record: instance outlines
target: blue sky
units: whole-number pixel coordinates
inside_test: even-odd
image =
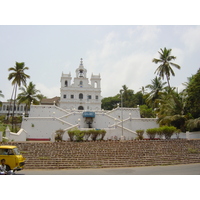
[[[71,72],[74,78],[76,69],[79,65],[81,57],[83,62],[88,71],[87,77],[90,78],[91,74],[101,74],[102,97],[112,96],[118,93],[122,85],[126,85],[135,92],[139,91],[141,87],[151,83],[151,81],[155,76],[154,72],[158,66],[151,61],[159,56],[158,51],[164,47],[172,49],[172,55],[178,57],[174,62],[181,66],[181,70],[174,69],[176,76],[171,78],[171,85],[183,89],[182,83],[186,82],[188,77],[196,73],[200,66],[200,62],[199,58],[200,52],[200,26],[178,26],[174,25],[170,26],[130,25],[115,26],[109,25],[105,26],[93,25],[33,26],[32,25],[26,26],[8,26],[0,25],[0,32],[1,71],[0,76],[0,89],[6,97],[1,100],[6,100],[10,98],[12,88],[11,84],[7,79],[9,73],[7,68],[15,66],[15,61],[20,62],[24,62],[30,68],[27,72],[32,78],[27,82],[32,81],[41,92],[49,98],[60,95],[60,78],[62,72],[67,73]]]

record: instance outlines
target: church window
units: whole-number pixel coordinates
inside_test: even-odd
[[[88,95],[88,99],[91,99],[92,98],[91,95]]]
[[[79,95],[79,99],[83,99],[83,94],[81,92]]]
[[[23,106],[21,106],[21,111],[23,111]]]
[[[84,110],[84,107],[83,106],[79,106],[78,109],[79,110]]]
[[[98,99],[98,95],[97,94],[95,98],[96,98],[97,101]]]
[[[82,86],[83,85],[83,81],[80,81],[80,86]]]
[[[94,88],[97,88],[97,82],[94,83]]]
[[[74,95],[71,95],[71,99],[74,99]]]
[[[65,83],[65,87],[68,87],[68,81],[66,79]]]
[[[6,110],[6,106],[4,104],[3,108],[4,112]]]
[[[65,95],[64,93],[63,98],[66,98],[66,94]]]

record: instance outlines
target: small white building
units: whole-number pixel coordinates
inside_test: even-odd
[[[83,60],[81,59],[79,67],[76,70],[76,76],[72,84],[72,78],[70,73],[68,74],[63,74],[62,72],[61,81],[61,87],[60,91],[61,95],[60,100],[60,107],[64,109],[71,110],[101,110],[101,81],[100,74],[98,75],[93,75],[93,73],[90,80],[90,84],[87,75],[87,71],[84,67],[83,64]]]
[[[0,115],[8,115],[9,112],[9,116],[11,116],[13,112],[13,102],[10,106],[10,102],[2,102],[2,105],[0,107]],[[15,116],[18,115],[23,115],[24,112],[25,114],[26,108],[26,104],[17,104],[16,102],[15,109]]]

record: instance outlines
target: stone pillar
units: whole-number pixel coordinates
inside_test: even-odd
[[[186,139],[189,140],[190,138],[190,132],[188,130],[186,133]]]
[[[0,142],[2,142],[2,136],[3,132],[0,131]]]
[[[51,142],[55,142],[55,134],[57,133],[52,133],[51,138]]]
[[[5,131],[6,135],[6,139],[7,137],[9,140],[10,136],[10,130],[8,126],[7,127]]]

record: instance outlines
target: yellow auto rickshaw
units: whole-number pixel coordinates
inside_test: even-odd
[[[22,170],[24,167],[25,163],[25,159],[20,153],[17,147],[15,146],[7,145],[3,145],[1,146],[0,147],[0,160],[5,159],[6,163],[5,164],[9,166],[11,170],[16,171]]]

